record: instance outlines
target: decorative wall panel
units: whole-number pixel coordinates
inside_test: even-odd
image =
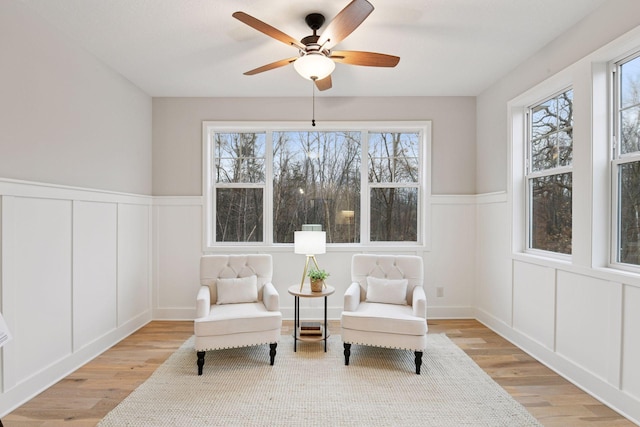
[[[117,234],[117,205],[112,203],[76,201],[73,207],[73,324],[74,350],[79,349],[116,328],[116,296],[117,254],[116,250]]]
[[[4,349],[4,387],[10,388],[43,371],[72,352],[72,320],[71,299],[72,246],[71,242],[72,206],[69,200],[60,200],[14,197],[3,197],[3,206],[3,312],[14,338]]]
[[[513,327],[517,330],[550,349],[554,349],[555,296],[555,269],[522,262],[514,262],[513,266],[514,270],[513,275],[514,279],[513,290]]]

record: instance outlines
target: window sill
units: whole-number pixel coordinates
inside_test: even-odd
[[[422,252],[429,252],[430,250],[426,245],[422,244],[388,243],[390,244],[327,244],[326,253],[351,253],[368,252],[375,253]],[[254,244],[222,244],[218,246],[204,248],[204,253],[219,253],[223,252],[244,253],[250,252],[271,253],[293,253],[294,249],[293,244],[273,244],[269,245],[260,243]]]

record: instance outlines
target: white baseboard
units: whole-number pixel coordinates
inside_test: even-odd
[[[476,309],[475,318],[490,329],[509,341],[547,367],[588,394],[601,401],[635,423],[640,425],[640,407],[638,401],[587,370],[539,343],[522,333],[511,327],[501,320],[480,309]]]
[[[108,349],[147,324],[152,320],[151,313],[147,312],[138,316],[94,341],[35,375],[20,383],[14,387],[2,393],[2,399],[0,403],[0,417],[9,413],[49,387],[64,378]]]

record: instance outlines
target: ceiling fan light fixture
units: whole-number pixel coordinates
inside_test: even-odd
[[[318,52],[310,52],[295,60],[293,64],[296,71],[304,78],[310,80],[321,80],[327,77],[335,70],[335,62],[323,54]]]

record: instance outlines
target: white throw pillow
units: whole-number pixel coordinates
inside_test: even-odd
[[[408,279],[397,279],[397,280],[377,278],[368,276],[367,279],[367,284],[366,301],[380,303],[397,304],[406,305],[406,294],[408,283]]]
[[[255,302],[258,300],[257,283],[257,276],[255,275],[239,278],[225,278],[217,279],[217,304],[223,304],[244,303]]]

